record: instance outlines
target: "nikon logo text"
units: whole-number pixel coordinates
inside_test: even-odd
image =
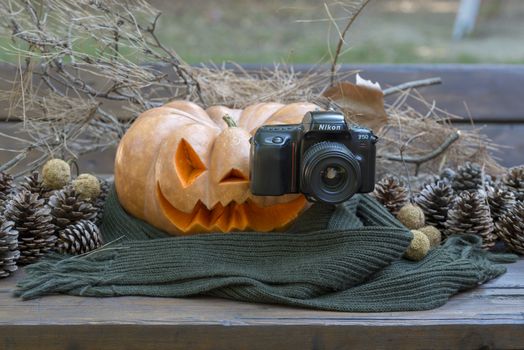
[[[333,131],[337,130],[341,130],[341,125],[337,125],[323,124],[319,124],[319,126],[318,130]]]

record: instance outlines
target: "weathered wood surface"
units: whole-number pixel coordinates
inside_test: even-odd
[[[500,161],[503,166],[510,167],[524,164],[524,123],[501,123],[499,124],[493,123],[482,125],[481,132],[489,137],[500,148],[492,154]],[[456,125],[461,129],[468,129],[472,126],[464,124]],[[481,127],[478,123],[475,127]]]
[[[524,349],[524,259],[515,264],[509,265],[507,274],[476,289],[456,295],[444,307],[425,312],[360,314],[315,311],[268,305],[259,305],[206,298],[175,299],[130,297],[100,299],[56,296],[23,302],[10,296],[16,282],[24,273],[0,281],[0,349],[254,349],[389,348],[416,349],[483,348]],[[505,166],[524,164],[524,100],[521,95],[524,84],[524,66],[388,65],[344,66],[344,70],[362,69],[364,78],[381,81],[384,86],[395,85],[406,81],[441,76],[445,84],[424,89],[424,95],[451,113],[464,115],[466,103],[477,126],[486,124],[484,132],[497,143],[509,147],[498,154]],[[114,149],[101,153],[82,157],[80,164],[81,171],[111,174],[113,169]],[[13,123],[0,122],[0,131],[13,133]],[[5,119],[4,106],[0,105],[0,120]],[[5,77],[6,68],[0,65],[0,77]],[[0,148],[14,147],[0,140]],[[5,160],[6,153],[0,152],[0,164]],[[311,68],[298,66],[298,71]],[[6,83],[0,78],[0,85]]]
[[[501,151],[495,154],[504,166],[512,166],[524,164],[524,138],[524,100],[522,96],[522,86],[524,86],[524,65],[343,65],[341,71],[361,70],[365,78],[382,82],[383,87],[395,85],[408,81],[438,76],[443,80],[443,85],[424,88],[423,93],[429,102],[435,100],[440,108],[457,115],[467,115],[466,104],[471,114],[471,119],[477,127],[484,127],[483,131],[497,144],[502,145]],[[115,149],[111,149],[95,155],[87,155],[81,158],[79,164],[83,171],[101,173],[112,173]],[[10,66],[0,64],[0,90],[9,88],[8,80],[17,72]],[[0,131],[11,134],[14,128],[12,123],[0,122]],[[14,144],[4,138],[0,138],[0,148],[11,148]],[[7,118],[7,106],[0,103],[0,120]],[[468,118],[457,121],[459,127],[468,128],[471,122]],[[313,68],[309,65],[296,65],[295,70],[305,72]],[[0,152],[0,164],[11,158],[12,154]],[[246,70],[258,70],[268,65],[245,65]],[[107,108],[111,110],[113,103],[105,102]]]
[[[112,147],[104,151],[85,154],[79,157],[78,163],[79,169],[83,172],[101,174],[112,174],[114,170],[114,159],[116,151],[116,147]],[[18,142],[6,137],[0,136],[0,165],[1,165],[17,155],[12,152],[2,151],[2,149],[22,149],[24,145],[22,142]],[[25,140],[27,135],[20,131],[17,123],[7,122],[0,121],[0,132],[12,136],[20,137]],[[23,164],[27,164],[34,160],[41,155],[36,152],[28,155]],[[19,171],[20,167],[15,170]]]
[[[445,306],[434,310],[418,312],[358,313],[325,312],[262,304],[251,304],[211,298],[187,298],[183,299],[130,297],[106,298],[87,298],[64,296],[52,296],[30,301],[21,301],[11,296],[16,281],[23,273],[0,282],[0,348],[7,349],[35,348],[42,349],[287,349],[359,348],[446,349],[520,349],[524,348],[524,259],[508,266],[508,273],[478,288],[454,296]]]
[[[502,165],[509,167],[524,164],[524,138],[521,136],[524,135],[524,123],[522,124],[488,124],[482,130],[493,142],[501,146],[500,150],[494,152],[494,156],[499,159]],[[102,152],[87,154],[80,157],[78,164],[82,172],[102,174],[111,174],[113,171],[113,165],[116,148],[110,148]],[[11,134],[15,134],[16,125],[0,121],[0,131],[6,133]],[[9,139],[0,137],[0,149],[4,148],[15,148],[19,145]],[[13,153],[4,152],[0,151],[0,165],[13,157]],[[36,155],[27,158],[28,162],[34,159]],[[459,128],[467,129],[471,126],[464,125]]]
[[[398,85],[405,82],[435,77],[442,77],[443,84],[419,89],[423,96],[429,101],[436,101],[437,106],[453,114],[466,117],[461,122],[470,123],[467,106],[471,115],[471,120],[478,124],[489,123],[524,123],[524,100],[522,96],[522,88],[524,84],[524,65],[487,65],[445,64],[357,64],[353,65],[342,65],[340,72],[358,70],[363,78],[380,82],[383,88]],[[312,65],[296,65],[294,70],[307,72],[312,69]],[[267,65],[245,65],[245,69],[252,70],[267,67]]]
[[[376,64],[360,65],[341,65],[341,71],[354,71],[359,70],[364,78],[380,82],[383,87],[398,85],[405,82],[438,76],[442,78],[443,84],[422,89],[425,98],[430,101],[435,100],[438,106],[451,113],[461,116],[469,116],[465,106],[467,105],[473,120],[479,123],[493,123],[524,122],[524,100],[522,96],[522,86],[524,86],[524,65],[472,65],[450,64]],[[17,72],[14,66],[0,63],[0,89],[7,90],[11,88],[11,81],[16,76]],[[120,108],[120,104],[106,101],[103,107],[121,116],[125,116]],[[294,65],[295,71],[307,72],[315,68],[311,65]],[[242,65],[247,70],[256,70],[273,67],[269,65],[252,65]],[[8,105],[0,102],[0,119],[4,119],[7,115]],[[95,86],[103,86],[105,81],[90,78],[89,82]],[[167,74],[171,73],[160,65],[158,70],[165,70]],[[462,121],[469,123],[469,118]]]
[[[365,78],[382,82],[383,87],[395,85],[408,81],[438,76],[443,80],[443,85],[424,88],[423,93],[428,101],[436,101],[439,107],[451,113],[463,116],[467,115],[466,104],[471,114],[471,119],[477,127],[484,127],[483,132],[489,136],[494,143],[504,146],[496,155],[504,166],[512,166],[524,164],[524,138],[524,100],[522,96],[522,86],[524,86],[524,65],[343,65],[341,71],[361,70]],[[115,149],[110,149],[105,152],[94,155],[87,155],[81,158],[79,164],[83,171],[111,174]],[[17,72],[10,66],[0,64],[0,90],[9,88],[8,80]],[[0,130],[8,134],[14,132],[13,124],[0,121]],[[7,106],[0,103],[0,120],[7,118]],[[0,148],[13,147],[12,142],[0,137]],[[456,122],[459,127],[468,128],[471,122],[468,118]],[[296,65],[295,70],[305,72],[313,68],[309,65]],[[269,66],[265,65],[245,65],[246,70],[256,70]],[[4,162],[13,155],[0,151],[0,163]],[[105,101],[105,107],[111,110],[113,103]]]

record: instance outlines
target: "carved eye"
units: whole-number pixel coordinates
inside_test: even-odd
[[[220,183],[224,183],[243,182],[248,181],[248,177],[244,175],[241,171],[235,168],[232,168],[220,181]]]
[[[182,139],[179,144],[175,156],[175,160],[176,170],[180,179],[182,183],[183,187],[187,187],[193,183],[203,172],[207,170],[207,169],[195,151],[189,143],[184,139]]]

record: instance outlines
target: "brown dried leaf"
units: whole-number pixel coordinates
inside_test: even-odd
[[[330,99],[340,106],[348,119],[360,125],[365,126],[371,129],[376,133],[387,123],[388,117],[384,107],[384,96],[381,90],[367,85],[358,85],[348,82],[338,82],[323,93],[323,96]]]

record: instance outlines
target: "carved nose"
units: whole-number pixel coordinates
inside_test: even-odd
[[[239,169],[233,168],[220,180],[221,185],[223,183],[227,183],[244,182],[248,181],[248,177],[244,174]]]

